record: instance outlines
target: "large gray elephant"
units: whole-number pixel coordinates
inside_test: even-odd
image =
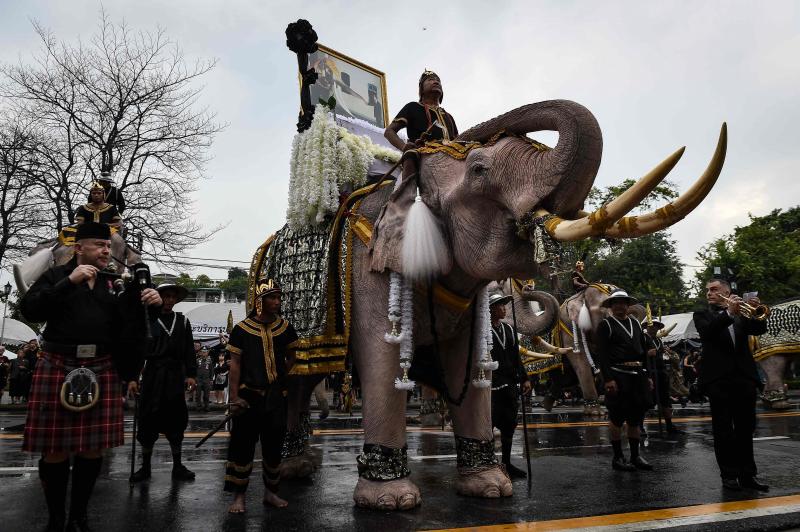
[[[369,245],[355,241],[352,247],[352,321],[350,325],[350,347],[360,379],[363,399],[364,452],[358,457],[359,477],[353,496],[358,506],[387,510],[412,508],[421,502],[419,490],[409,477],[406,452],[406,391],[393,386],[404,375],[399,365],[397,347],[383,340],[390,324],[385,319],[390,289],[390,271],[403,272],[402,251],[406,216],[419,190],[420,198],[442,225],[451,267],[436,278],[437,286],[471,303],[465,308],[432,303],[425,289],[414,292],[414,345],[434,350],[442,365],[456,441],[457,467],[456,491],[464,495],[483,497],[511,496],[512,484],[495,459],[490,410],[490,389],[468,384],[483,371],[468,361],[472,353],[477,297],[491,279],[530,278],[538,267],[531,258],[545,255],[540,248],[547,239],[573,241],[592,236],[635,237],[662,229],[685,217],[708,194],[723,166],[727,134],[723,126],[715,155],[705,173],[691,189],[671,204],[639,217],[625,216],[659,183],[682,155],[679,150],[624,194],[592,214],[580,212],[600,164],[602,141],[599,125],[589,111],[573,101],[551,101],[523,106],[464,132],[457,140],[482,143],[463,156],[454,156],[451,150],[422,150],[419,177],[404,180],[393,192],[384,187],[363,199],[357,213],[375,227]],[[556,130],[559,135],[558,145],[552,150],[530,141],[525,134],[540,130]]]
[[[573,348],[567,355],[570,364],[577,375],[584,401],[584,414],[598,416],[602,415],[602,410],[599,406],[597,388],[595,384],[595,375],[599,372],[598,365],[594,360],[595,334],[600,322],[610,314],[607,308],[602,307],[602,304],[617,287],[600,283],[591,283],[587,288],[569,298],[561,305],[557,333],[559,337],[559,345]],[[645,318],[645,308],[638,304],[630,307],[629,313],[640,321]]]
[[[775,410],[784,410],[792,407],[784,388],[784,377],[787,366],[791,360],[800,358],[800,300],[794,299],[773,306],[767,321],[767,332],[763,335],[753,338],[754,346],[753,355],[766,376],[766,381],[762,399],[765,406]]]

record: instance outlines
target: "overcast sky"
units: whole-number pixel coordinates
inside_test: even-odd
[[[387,73],[389,116],[416,97],[418,75],[426,67],[441,74],[445,96],[443,106],[455,117],[461,130],[524,104],[549,99],[572,99],[589,108],[597,118],[604,135],[604,153],[596,184],[603,187],[629,177],[639,177],[683,144],[687,152],[669,177],[683,192],[702,173],[714,150],[722,121],[729,124],[728,156],[720,180],[702,205],[671,230],[683,261],[694,265],[699,247],[747,222],[748,211],[756,216],[800,203],[800,182],[797,178],[800,113],[800,3],[788,1],[750,2],[572,2],[562,1],[486,2],[363,2],[347,1],[299,2],[174,0],[170,1],[103,1],[110,18],[144,30],[160,25],[181,45],[188,59],[216,57],[218,65],[205,79],[204,100],[228,126],[213,145],[207,176],[196,196],[197,219],[207,227],[230,222],[212,241],[189,252],[189,256],[249,260],[256,247],[285,221],[289,149],[296,122],[298,102],[296,57],[285,47],[285,25],[302,17],[314,24],[320,42]],[[58,2],[1,0],[0,5],[0,61],[25,59],[39,46],[29,20],[36,19],[65,41],[89,36],[96,28],[101,2]],[[225,271],[196,269],[192,273],[224,278]],[[552,143],[552,133],[533,136]]]

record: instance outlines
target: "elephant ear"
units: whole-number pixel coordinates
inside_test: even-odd
[[[381,272],[388,270],[402,273],[402,254],[404,227],[409,211],[415,200],[416,194],[416,181],[412,179],[403,179],[399,186],[391,195],[388,202],[383,206],[374,225],[370,246],[371,261],[370,266],[372,271]]]

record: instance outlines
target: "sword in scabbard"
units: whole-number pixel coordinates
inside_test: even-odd
[[[201,446],[209,439],[215,434],[223,428],[234,416],[233,414],[229,413],[225,417],[220,423],[202,438],[199,442],[195,444],[195,448],[199,448]]]

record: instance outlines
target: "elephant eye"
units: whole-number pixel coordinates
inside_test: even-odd
[[[482,162],[476,162],[471,165],[471,170],[472,174],[480,177],[484,176],[488,173],[488,169]]]

